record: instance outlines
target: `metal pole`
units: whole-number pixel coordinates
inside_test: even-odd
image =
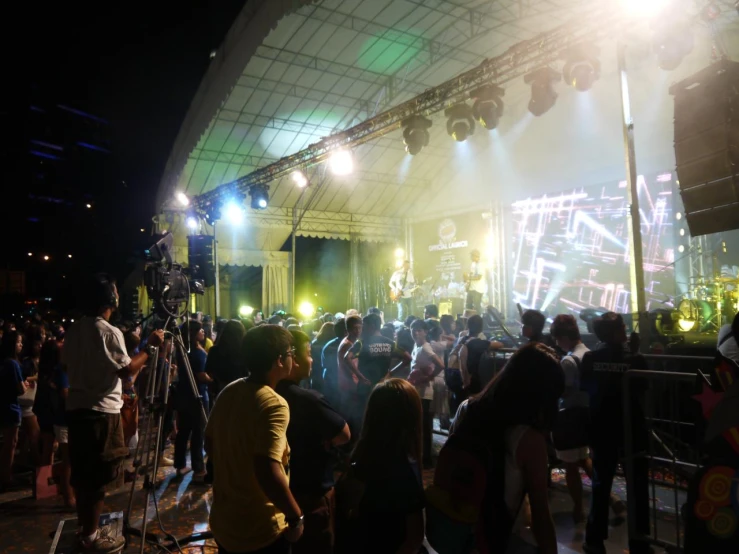
[[[618,42],[617,53],[620,83],[622,110],[622,119],[628,200],[630,208],[629,244],[631,301],[631,312],[636,315],[638,323],[638,330],[642,336],[642,347],[648,347],[647,335],[649,330],[646,306],[641,229],[634,141],[634,124],[632,119],[625,58],[626,48],[625,44]]]
[[[295,311],[295,291],[296,269],[295,265],[296,257],[296,230],[294,227],[292,234],[292,239],[291,268],[291,290],[290,301],[291,311]]]
[[[220,316],[220,277],[218,257],[217,253],[218,249],[218,244],[217,240],[216,229],[217,221],[214,221],[213,226],[214,235],[213,254],[215,269],[215,309],[214,311],[216,318]]]

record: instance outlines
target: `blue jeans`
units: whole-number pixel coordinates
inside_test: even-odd
[[[397,305],[398,307],[398,320],[402,322],[410,315],[412,315],[412,297],[406,298],[401,297],[398,301]]]

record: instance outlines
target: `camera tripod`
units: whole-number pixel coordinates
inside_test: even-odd
[[[163,442],[163,424],[169,399],[172,359],[184,364],[187,383],[180,382],[178,386],[190,386],[195,397],[199,401],[203,423],[207,422],[207,414],[194,377],[180,331],[176,324],[176,320],[170,318],[165,328],[164,356],[160,358],[160,347],[149,347],[148,374],[139,401],[141,410],[146,409],[146,419],[134,455],[134,475],[129,494],[128,508],[124,515],[123,534],[126,540],[126,546],[130,544],[131,537],[141,537],[141,544],[139,552],[143,554],[146,542],[166,550],[181,550],[181,545],[213,538],[211,532],[196,533],[179,538],[165,531],[160,518],[155,494],[157,486],[156,479]],[[144,497],[143,515],[140,529],[131,525],[130,520],[134,504],[134,496],[140,468],[142,468]],[[164,537],[147,531],[147,523],[150,499],[152,495],[160,530],[164,533]]]

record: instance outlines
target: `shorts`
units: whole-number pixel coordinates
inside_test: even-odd
[[[568,463],[575,463],[585,459],[589,456],[589,447],[580,447],[582,448],[577,448],[565,450],[564,451],[556,450],[556,454],[557,458],[563,462]]]
[[[76,489],[91,493],[112,491],[122,486],[124,481],[123,460],[130,453],[124,442],[123,430],[120,413],[111,414],[89,410],[67,411],[68,439],[71,468],[71,485]]]
[[[21,405],[21,412],[22,418],[35,417],[35,415],[33,411],[33,405],[27,406]]]
[[[57,442],[60,444],[68,444],[68,426],[53,425],[53,433]]]

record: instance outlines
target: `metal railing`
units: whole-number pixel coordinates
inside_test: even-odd
[[[682,505],[686,502],[687,482],[700,467],[699,439],[694,418],[695,412],[690,406],[692,390],[699,375],[697,371],[631,370],[626,372],[624,381],[623,407],[625,446],[624,466],[627,483],[628,528],[629,538],[643,541],[675,551],[681,551],[684,543],[684,523],[681,512]],[[635,464],[640,458],[647,461],[650,474],[650,531],[648,535],[639,531],[636,518]],[[634,420],[634,410],[638,402],[643,411],[647,441],[645,450],[637,450],[634,439],[634,426],[642,423]],[[705,362],[706,358],[675,356],[649,356],[653,361]],[[666,493],[674,505],[668,510],[659,510],[660,494],[664,498]],[[641,390],[643,397],[637,398],[634,390]],[[675,517],[668,530],[666,521]],[[657,478],[659,472],[668,477]]]

